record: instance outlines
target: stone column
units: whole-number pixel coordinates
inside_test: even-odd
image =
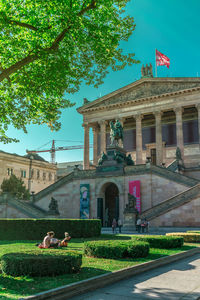
[[[107,121],[104,120],[100,122],[100,126],[101,140],[101,155],[103,152],[106,153],[106,129]]]
[[[163,161],[163,152],[162,135],[162,129],[161,120],[162,112],[158,111],[156,112],[154,112],[156,128],[156,164],[160,166],[162,166],[161,165]]]
[[[84,155],[83,168],[84,170],[89,169],[89,125],[87,124],[83,124],[84,130]]]
[[[176,116],[176,133],[177,143],[177,147],[179,147],[181,151],[182,157],[183,160],[184,154],[184,149],[183,132],[182,115],[183,109],[182,107],[178,107],[174,109]]]
[[[198,113],[198,128],[199,142],[199,149],[200,147],[200,103],[196,105],[196,106]]]
[[[92,128],[93,132],[93,164],[96,165],[97,165],[98,160],[97,159],[97,151],[98,145],[97,141],[98,135],[99,130],[98,125],[94,125]]]
[[[142,154],[142,120],[143,116],[141,115],[136,115],[135,117],[134,115],[136,122],[136,164],[141,164],[143,163]]]

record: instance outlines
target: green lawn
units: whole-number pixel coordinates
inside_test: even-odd
[[[200,245],[190,245],[186,244],[180,249],[164,250],[166,249],[151,249],[148,257],[139,259],[129,259],[131,258],[117,260],[111,259],[95,258],[83,257],[83,264],[80,273],[76,274],[69,274],[52,277],[43,277],[42,280],[38,277],[33,278],[29,277],[13,277],[1,274],[0,275],[0,299],[16,299],[38,293],[39,292],[47,290],[95,276],[103,274],[138,264],[156,259],[165,256],[173,254],[193,248]],[[6,253],[13,252],[20,252],[24,250],[34,250],[37,241],[0,241],[0,256]],[[90,238],[91,239],[72,239],[67,248],[63,248],[59,251],[68,251],[68,249],[75,250],[82,253],[83,242],[87,240],[95,240]],[[130,236],[126,235],[115,236],[107,235],[102,235],[99,239],[103,240],[108,239],[130,239]]]

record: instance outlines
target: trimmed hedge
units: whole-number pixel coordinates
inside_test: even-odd
[[[88,256],[100,257],[105,258],[118,258],[129,257],[134,258],[141,257],[145,257],[148,255],[149,251],[149,244],[144,242],[124,241],[90,241],[84,243],[84,253]]]
[[[175,248],[179,248],[183,246],[184,241],[182,237],[175,237],[171,236],[171,237],[159,235],[153,235],[149,236],[145,235],[136,235],[132,237],[133,240],[140,241],[148,242],[150,246],[150,247],[154,248],[165,249]]]
[[[82,255],[75,252],[61,251],[46,249],[41,252],[37,250],[33,252],[34,251],[29,251],[21,253],[12,253],[4,254],[1,258],[1,266],[2,272],[8,275],[15,276],[52,276],[69,273],[75,272],[79,272],[82,262]]]
[[[60,238],[64,238],[64,232],[69,232],[70,236],[74,238],[100,236],[101,232],[101,220],[94,220],[66,219],[0,219],[0,240],[42,240],[46,234],[46,233],[50,231],[55,231],[56,237]]]
[[[184,242],[193,243],[199,243],[200,241],[200,234],[196,233],[190,233],[186,232],[186,233],[181,232],[178,232],[174,233],[166,233],[167,236],[173,236],[182,237],[184,240]]]

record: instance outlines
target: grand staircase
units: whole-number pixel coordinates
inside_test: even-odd
[[[12,198],[10,198],[8,202],[9,205],[15,208],[26,215],[32,218],[45,218],[47,214],[47,212],[46,211],[31,203],[19,200]]]
[[[162,215],[167,212],[183,205],[193,200],[198,197],[200,197],[200,183],[198,183],[198,184],[181,193],[178,194],[151,208],[145,211],[141,214],[141,218],[146,218],[149,220],[154,219],[154,218],[159,216]]]

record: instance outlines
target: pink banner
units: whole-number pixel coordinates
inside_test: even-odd
[[[140,214],[141,210],[141,204],[140,189],[140,181],[138,180],[134,181],[129,181],[129,193],[134,196],[136,197],[136,208]]]

